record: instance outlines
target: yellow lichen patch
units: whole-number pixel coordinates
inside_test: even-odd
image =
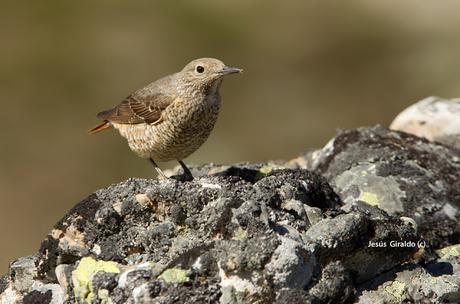
[[[233,237],[232,238],[233,240],[237,240],[241,241],[247,238],[247,231],[243,229],[240,227],[238,227],[234,233]]]
[[[257,179],[260,179],[264,177],[268,174],[270,173],[275,169],[271,166],[267,165],[260,168],[257,173],[256,176]]]
[[[188,232],[189,230],[187,226],[185,225],[176,225],[176,232],[179,234],[184,234]]]
[[[261,173],[265,175],[268,174],[273,171],[273,167],[271,166],[264,166],[260,168],[259,171]]]
[[[101,304],[111,304],[114,302],[110,299],[109,295],[109,291],[106,289],[101,289],[99,290],[98,291],[98,297],[100,301]]]
[[[446,247],[445,247],[436,251],[440,257],[444,259],[454,256],[459,256],[460,254],[460,244],[455,244],[457,245],[453,245]]]
[[[187,282],[190,280],[189,275],[190,275],[190,271],[189,270],[185,270],[178,268],[172,268],[164,271],[159,277],[159,278],[164,280],[167,283],[180,283]]]
[[[90,257],[84,257],[80,262],[77,268],[73,271],[72,276],[72,281],[74,286],[74,290],[75,298],[83,302],[91,303],[93,294],[91,279],[92,275],[100,271],[115,273],[119,273],[120,271],[117,266],[118,265],[116,262],[108,261],[98,261]]]
[[[362,201],[363,201],[370,205],[379,207],[379,202],[377,194],[370,192],[363,192],[360,197],[359,199]]]
[[[405,292],[406,288],[406,284],[402,282],[395,280],[388,285],[384,287],[385,291],[392,295],[394,297],[395,297],[398,302],[398,303],[402,303],[406,298]]]

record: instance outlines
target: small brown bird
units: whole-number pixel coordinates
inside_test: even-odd
[[[101,112],[96,116],[104,121],[89,131],[93,134],[113,126],[128,142],[130,148],[139,156],[150,160],[160,176],[167,178],[155,161],[166,161],[177,160],[183,169],[186,179],[193,179],[191,173],[182,160],[194,152],[205,142],[213,128],[217,119],[221,100],[219,90],[224,75],[243,72],[238,68],[231,68],[226,66],[219,60],[211,58],[203,58],[192,61],[179,72],[162,78],[133,93],[112,109]]]

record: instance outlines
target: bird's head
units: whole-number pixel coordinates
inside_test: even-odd
[[[237,73],[241,73],[243,69],[228,67],[221,61],[217,59],[211,58],[202,58],[194,60],[186,65],[181,72],[185,81],[195,86],[204,87],[209,87],[218,86],[220,83],[222,78],[226,75]]]

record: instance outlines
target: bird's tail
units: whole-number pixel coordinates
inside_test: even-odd
[[[89,133],[90,134],[94,134],[104,130],[111,127],[111,124],[107,121],[103,121],[102,123],[93,128],[88,131]]]

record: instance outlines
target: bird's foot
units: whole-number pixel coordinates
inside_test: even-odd
[[[192,174],[190,170],[188,168],[183,162],[182,160],[178,160],[178,161],[182,168],[183,172],[182,176],[181,177],[181,181],[192,181],[194,179]]]
[[[182,174],[181,179],[182,177],[182,181],[193,181],[194,178],[190,172]]]
[[[190,173],[190,175],[186,174],[181,174],[179,175],[174,175],[169,178],[173,179],[177,181],[184,182],[194,181],[192,180],[194,179],[193,177]]]
[[[158,179],[161,180],[165,180],[169,179],[163,172],[162,170],[157,167],[156,170],[158,174]]]

